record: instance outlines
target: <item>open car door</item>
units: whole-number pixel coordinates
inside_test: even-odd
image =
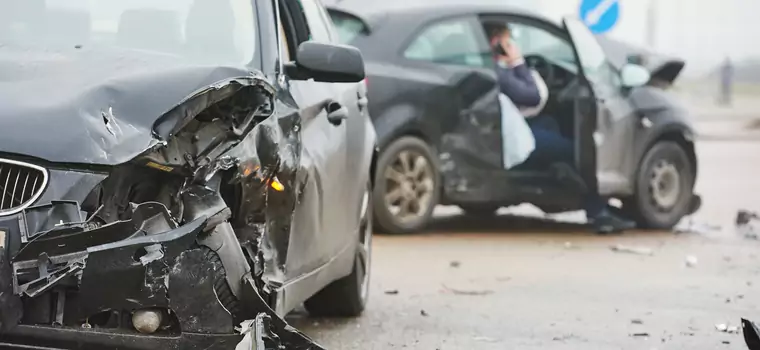
[[[572,41],[579,68],[580,88],[576,95],[575,107],[575,137],[576,163],[588,185],[598,188],[601,194],[620,193],[631,187],[626,168],[633,160],[626,157],[632,157],[633,153],[627,150],[631,145],[636,121],[634,109],[623,95],[619,72],[608,60],[606,52],[596,39],[595,35],[578,19],[567,16],[562,22]]]

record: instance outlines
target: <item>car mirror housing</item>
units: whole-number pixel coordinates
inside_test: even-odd
[[[364,61],[360,51],[356,48],[351,46],[323,43],[312,41],[307,41],[300,44],[297,51],[296,60],[285,65],[286,73],[291,79],[298,80],[304,80],[313,79],[318,82],[347,83],[358,82],[362,81],[365,77]]]
[[[637,64],[628,63],[623,66],[621,70],[621,80],[624,87],[630,88],[635,87],[642,86],[648,83],[651,77],[651,76],[648,70],[642,66]]]

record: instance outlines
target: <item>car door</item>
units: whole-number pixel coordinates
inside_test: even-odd
[[[403,56],[408,64],[437,76],[444,82],[445,90],[429,94],[424,104],[432,106],[446,106],[438,109],[456,109],[457,119],[440,118],[438,125],[441,135],[441,143],[435,146],[439,149],[440,169],[445,193],[450,198],[463,194],[475,183],[483,183],[479,179],[484,169],[503,169],[501,123],[495,70],[485,35],[477,17],[468,15],[447,18],[429,23],[422,27],[403,52]]]
[[[343,182],[346,178],[347,160],[346,137],[347,131],[346,122],[332,123],[327,118],[327,107],[345,103],[340,101],[338,89],[332,84],[312,81],[297,81],[293,80],[288,82],[292,95],[301,112],[302,117],[301,130],[302,144],[298,177],[303,187],[298,190],[299,196],[294,215],[285,267],[286,281],[292,281],[312,272],[330,262],[349,242],[345,239],[341,239],[347,230],[346,214],[347,200],[347,192]],[[281,44],[288,49],[282,55],[284,60],[294,60],[298,44],[306,39],[330,41],[329,30],[313,19],[314,7],[319,5],[313,0],[283,0],[282,14],[284,27],[283,31],[296,34],[285,35],[287,42]]]
[[[576,126],[583,136],[576,139],[576,145],[580,151],[579,155],[582,172],[589,179],[595,176],[601,194],[617,194],[629,192],[631,188],[631,180],[628,174],[628,165],[633,162],[634,152],[630,151],[636,126],[635,110],[624,94],[619,72],[608,60],[602,47],[588,28],[577,19],[568,17],[562,21],[572,41],[580,67],[580,74],[589,90],[581,92],[580,97],[576,104]]]

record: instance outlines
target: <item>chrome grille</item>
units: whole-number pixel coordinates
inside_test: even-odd
[[[22,210],[32,204],[42,193],[47,183],[48,178],[46,169],[35,165],[17,161],[5,159],[0,159],[0,191],[2,191],[2,197],[0,197],[0,216],[14,214]]]

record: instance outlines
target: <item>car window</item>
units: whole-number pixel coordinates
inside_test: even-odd
[[[605,74],[608,66],[605,52],[592,33],[582,22],[574,19],[566,19],[565,24],[569,34],[571,36],[577,52],[581,67],[585,75],[590,79],[597,78]]]
[[[300,0],[301,5],[309,27],[311,40],[322,42],[331,42],[332,40],[329,27],[332,24],[328,22],[327,17],[324,13],[323,7],[319,0]]]
[[[485,58],[480,49],[479,40],[482,31],[474,27],[467,18],[458,18],[434,23],[421,31],[409,45],[403,55],[408,59],[434,62],[436,63],[483,67],[486,63]]]
[[[368,30],[364,22],[354,17],[338,12],[328,11],[337,33],[340,42],[345,44],[349,43],[357,37],[364,35]]]
[[[521,23],[510,23],[512,38],[525,56],[530,55],[539,55],[551,61],[561,63],[566,63],[575,66],[576,62],[571,44],[566,40],[544,29],[530,25]]]

